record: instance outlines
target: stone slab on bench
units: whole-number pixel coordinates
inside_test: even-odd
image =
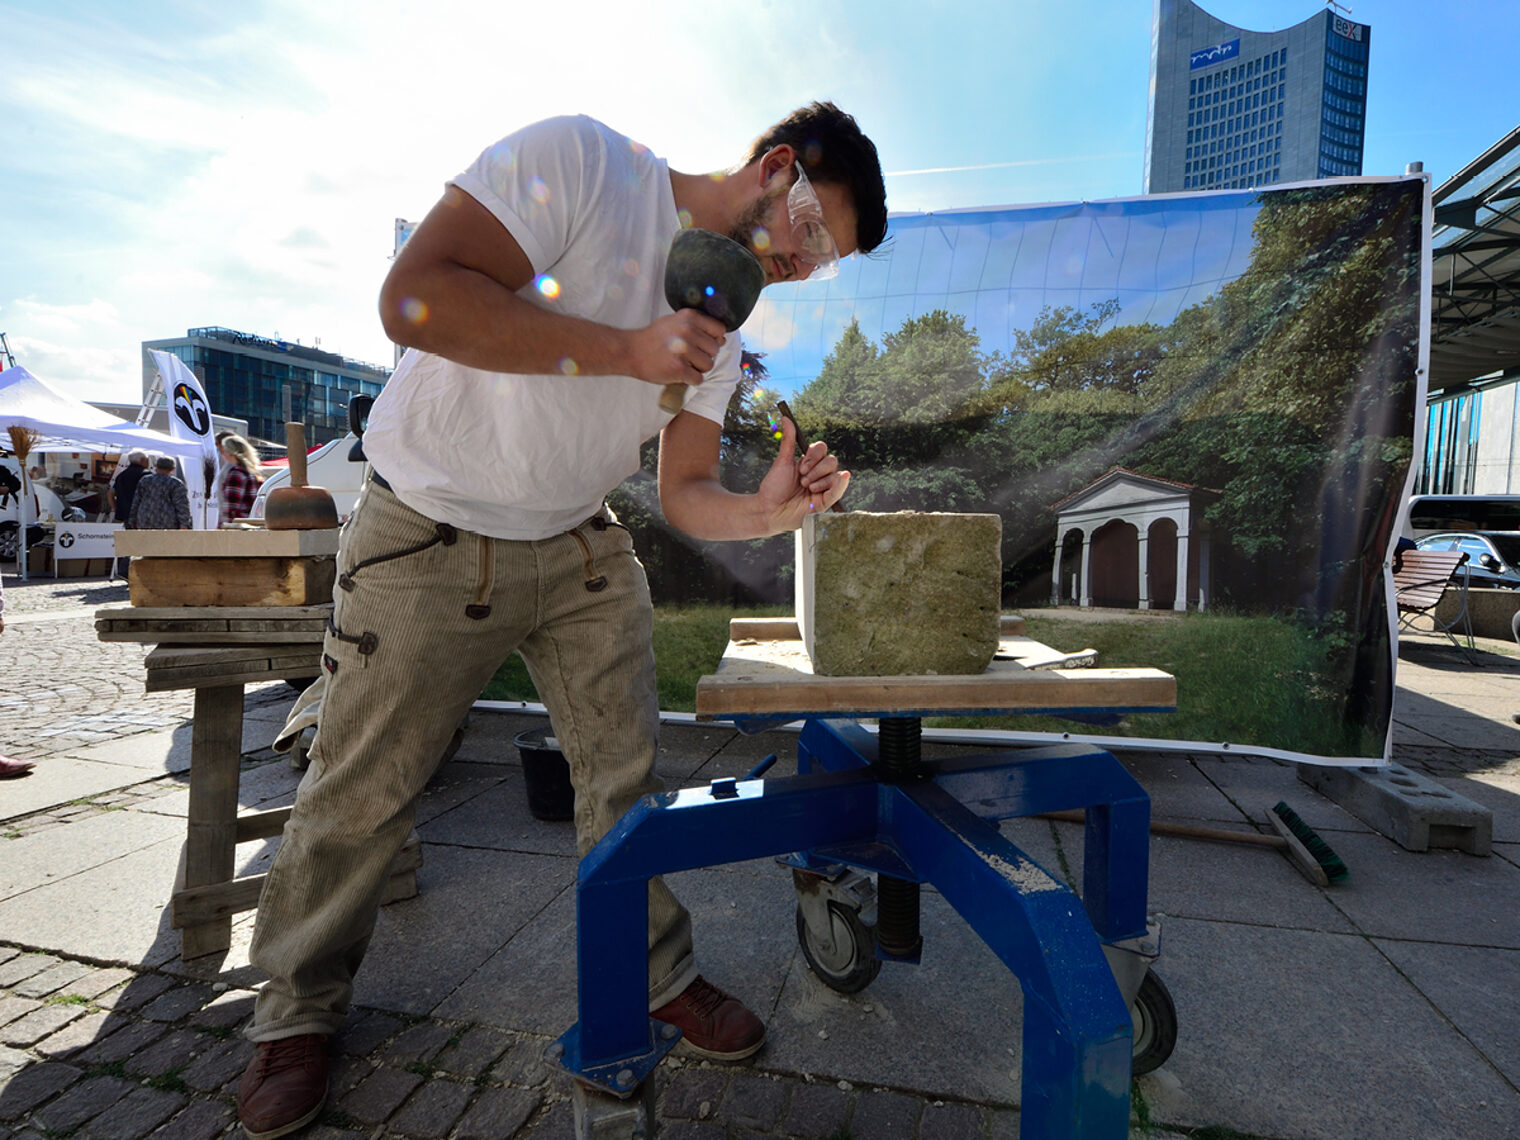
[[[1410,851],[1422,852],[1432,848],[1452,848],[1483,857],[1491,853],[1493,827],[1491,810],[1395,762],[1382,767],[1349,768],[1298,764],[1298,778],[1341,805],[1364,822]]]
[[[825,513],[807,518],[797,537],[797,619],[814,672],[823,676],[959,675],[983,673],[998,647],[1001,606],[1001,520],[998,515],[902,511],[894,513],[855,512]]]

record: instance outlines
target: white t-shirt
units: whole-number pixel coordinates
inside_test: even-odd
[[[502,539],[538,539],[565,532],[598,510],[607,492],[640,469],[640,446],[673,418],[659,408],[660,386],[625,376],[577,376],[568,362],[562,375],[496,373],[470,368],[431,354],[408,350],[373,407],[364,441],[366,456],[405,504],[433,519]],[[669,245],[679,225],[667,164],[636,143],[585,116],[544,120],[491,145],[453,184],[486,207],[518,241],[538,276],[518,294],[540,307],[624,329],[641,328],[672,311],[664,297],[663,281]],[[740,337],[730,334],[703,384],[687,391],[685,410],[720,423],[739,376]]]

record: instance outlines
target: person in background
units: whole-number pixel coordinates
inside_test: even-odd
[[[214,440],[218,453],[218,468],[215,480],[217,499],[218,519],[226,519],[226,504],[224,488],[224,482],[229,463],[225,453],[222,449],[222,445],[225,439],[234,433],[229,430],[224,429],[214,433]]]
[[[223,462],[223,475],[219,485],[221,517],[224,521],[249,517],[258,490],[264,478],[257,453],[246,439],[232,432],[219,439],[219,449]]]
[[[107,491],[108,506],[112,509],[114,520],[127,526],[136,488],[141,479],[149,474],[149,455],[141,449],[133,449],[127,453],[125,466],[119,466]],[[119,557],[117,561],[117,576],[125,579],[128,571],[129,557]]]
[[[176,462],[171,456],[162,456],[155,462],[154,473],[141,478],[136,488],[127,525],[132,529],[192,529],[192,520],[186,486],[175,474]]]
[[[0,755],[0,779],[8,779],[26,776],[35,766],[33,762],[19,761]],[[0,634],[3,634],[5,625],[4,619],[5,607],[3,585],[0,585]]]

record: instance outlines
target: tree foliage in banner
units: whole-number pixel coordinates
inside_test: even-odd
[[[814,378],[791,401],[806,438],[827,440],[854,476],[846,506],[871,510],[995,511],[1004,517],[1005,586],[1010,605],[1047,600],[1056,533],[1052,505],[1117,466],[1215,492],[1207,516],[1215,535],[1215,600],[1245,611],[1294,615],[1319,626],[1381,605],[1376,582],[1397,496],[1410,460],[1419,323],[1419,184],[1411,181],[1262,192],[1251,260],[1246,272],[1167,324],[1118,324],[1119,302],[1049,307],[1015,336],[1009,353],[988,353],[964,316],[938,308],[908,320],[875,343],[852,320]],[[651,445],[643,474],[620,490],[614,507],[632,525],[657,598],[789,601],[791,544],[785,537],[746,544],[699,544],[671,533],[659,517]],[[753,489],[774,456],[773,401],[763,393],[763,363],[748,354],[747,392],[733,402],[724,431],[725,482],[736,489]]]

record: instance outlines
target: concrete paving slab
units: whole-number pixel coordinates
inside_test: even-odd
[[[1471,716],[1471,711],[1446,699],[1424,693],[1407,693],[1401,688],[1395,703],[1394,714],[1397,723],[1415,729],[1452,748],[1502,751],[1513,755],[1520,754],[1520,726],[1502,721]],[[1517,703],[1512,682],[1506,693],[1494,692],[1488,696],[1488,708],[1507,708]]]
[[[113,811],[100,813],[67,825],[3,842],[4,859],[0,859],[0,900],[66,880],[75,875],[173,837],[183,838],[184,826],[180,821],[159,817],[146,817],[130,811]]]
[[[0,787],[0,821],[14,819],[134,784],[144,779],[141,773],[122,766],[64,756],[51,756],[40,760],[29,776],[7,780]]]
[[[1520,1086],[1520,990],[1515,983],[1520,976],[1520,951],[1485,947],[1375,939],[1374,944],[1467,1038],[1470,1043],[1515,1086]]]
[[[188,724],[177,728],[132,734],[109,742],[70,750],[72,756],[118,765],[156,774],[188,772],[190,765],[190,730]]]
[[[1018,1102],[1021,1064],[1022,996],[1019,982],[938,894],[926,891],[922,896],[921,927],[926,945],[919,965],[886,963],[872,985],[856,995],[840,995],[814,978],[798,950],[770,1024],[770,1041],[764,1062],[769,1068],[858,1084],[913,1088],[928,1095],[1008,1107]]]
[[[799,957],[795,932],[795,895],[789,873],[764,860],[682,872],[667,876],[667,884],[691,914],[694,949],[698,968],[704,977],[737,996],[765,1020],[775,1008],[784,982]]]
[[[1415,1137],[1438,1140],[1520,1136],[1520,1096],[1374,947],[1359,936],[1177,918],[1167,931],[1166,957],[1158,970],[1176,1001],[1179,1021],[1178,1047],[1166,1065],[1140,1082],[1154,1121],[1169,1127],[1225,1126],[1238,1132],[1303,1140],[1342,1140],[1347,1137]]]
[[[302,773],[292,770],[285,758],[281,758],[245,768],[240,773],[238,793],[240,810],[263,810],[289,804]],[[135,809],[161,815],[171,815],[182,819],[187,816],[189,794],[188,783],[133,805]]]
[[[383,909],[365,963],[356,983],[355,1003],[410,1014],[430,1014],[575,881],[573,860],[425,843],[423,866],[418,873],[419,895]],[[516,976],[510,983],[537,998],[543,993],[537,965]]]
[[[1195,821],[1208,824],[1242,822],[1241,812],[1210,776],[1210,770],[1200,762],[1205,758],[1175,753],[1118,754],[1119,759],[1151,797],[1152,818],[1179,821]],[[1254,766],[1244,758],[1222,762],[1232,768],[1247,769]]]
[[[481,789],[469,799],[419,822],[418,830],[425,842],[499,851],[558,856],[573,859],[577,857],[574,824],[570,821],[546,821],[535,819],[529,810],[521,770],[508,767],[490,769],[503,775]]]
[[[719,867],[670,875],[669,885],[691,914],[697,963],[704,976],[741,997],[763,1020],[768,1018],[796,947],[793,916],[795,903],[787,876],[764,878]],[[575,892],[571,885],[435,1010],[435,1016],[474,1021],[521,1032],[557,1036],[577,1020]],[[522,985],[524,976],[535,979],[531,988]]]
[[[168,927],[167,901],[171,891],[183,837],[164,840],[61,880],[0,901],[0,927],[8,940],[82,958],[156,967],[178,955],[180,935]]]
[[[130,767],[159,774],[189,771],[192,732],[190,722],[172,729],[121,736],[111,742],[70,749],[71,756]],[[240,749],[245,754],[269,748],[284,720],[284,712],[265,708],[245,710]]]
[[[556,1037],[576,1021],[576,916],[573,860],[565,859],[567,877],[561,892],[527,924],[501,939],[500,948],[433,1009],[434,1017],[475,1022],[499,1028]]]
[[[460,762],[456,759],[442,766],[430,780],[418,804],[417,825],[431,821],[504,782],[513,778],[511,770],[500,766]],[[520,770],[516,778],[521,780]]]
[[[1509,764],[1498,770],[1476,771],[1462,777],[1443,778],[1436,781],[1451,790],[1488,808],[1492,813],[1494,843],[1520,842],[1520,762]]]
[[[1353,932],[1356,927],[1335,907],[1333,893],[1343,888],[1322,889],[1309,882],[1284,856],[1272,849],[1166,836],[1151,836],[1148,912],[1167,916],[1162,925],[1162,955],[1166,955],[1169,921],[1172,917],[1202,917],[1291,928]],[[1083,869],[1083,828],[1079,824],[1025,820],[1004,822],[1002,833],[1054,876],[1071,885],[1080,893]]]
[[[1254,824],[1262,824],[1266,813],[1280,801],[1285,801],[1311,828],[1329,833],[1342,831],[1371,832],[1370,828],[1335,802],[1310,788],[1298,778],[1298,764],[1270,760],[1197,756],[1194,761],[1201,773]],[[1153,815],[1160,819],[1160,813],[1153,808]]]
[[[1520,869],[1508,861],[1440,849],[1412,854],[1382,836],[1337,835],[1335,848],[1351,870],[1351,880],[1330,890],[1326,895],[1365,935],[1422,941],[1451,941],[1456,931],[1461,941],[1482,945],[1520,948]]]

